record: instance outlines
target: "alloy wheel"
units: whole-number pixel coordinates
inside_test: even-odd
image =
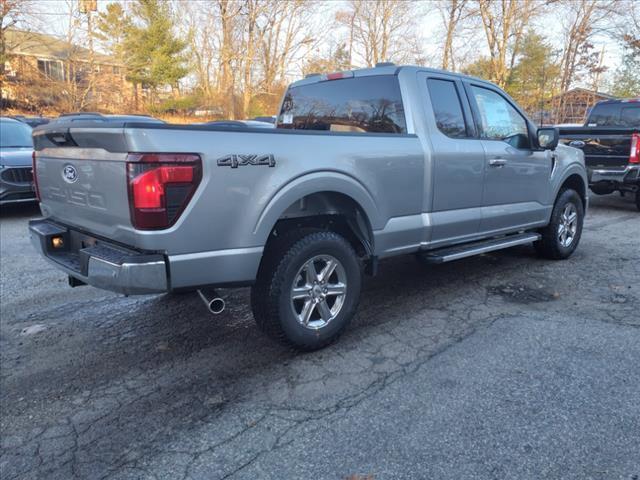
[[[304,263],[294,278],[290,295],[292,308],[297,321],[306,328],[313,329],[319,329],[324,327],[332,321],[340,313],[345,301],[347,290],[347,279],[346,272],[341,262],[331,255],[317,255]]]
[[[572,203],[567,203],[565,206],[561,215],[557,233],[558,239],[562,247],[567,248],[572,244],[576,236],[578,225],[578,214],[576,206]]]

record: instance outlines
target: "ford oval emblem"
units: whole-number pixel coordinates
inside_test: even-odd
[[[586,145],[584,141],[578,140],[574,140],[569,143],[569,146],[577,148],[582,148]]]
[[[67,164],[69,165],[65,165],[62,171],[62,176],[64,180],[68,183],[72,183],[76,182],[78,178],[78,174],[76,169],[74,166]]]

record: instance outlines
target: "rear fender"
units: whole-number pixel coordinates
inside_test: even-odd
[[[261,245],[265,245],[270,234],[277,222],[294,203],[309,195],[325,192],[332,192],[344,195],[351,198],[361,209],[373,231],[384,227],[384,222],[372,196],[360,182],[349,176],[341,173],[324,171],[311,173],[295,179],[280,188],[267,204],[257,222],[253,233]]]

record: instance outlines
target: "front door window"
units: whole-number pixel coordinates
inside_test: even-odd
[[[522,149],[529,148],[529,138],[527,124],[525,120],[515,108],[503,97],[492,90],[475,86],[471,86],[472,90],[479,112],[479,125],[482,137],[486,139],[504,141],[508,143],[513,147]]]

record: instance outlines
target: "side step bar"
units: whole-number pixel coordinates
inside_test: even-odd
[[[467,257],[533,242],[540,239],[541,235],[537,233],[530,233],[525,233],[510,235],[498,238],[448,247],[427,252],[421,254],[426,262],[438,264],[456,260]]]

